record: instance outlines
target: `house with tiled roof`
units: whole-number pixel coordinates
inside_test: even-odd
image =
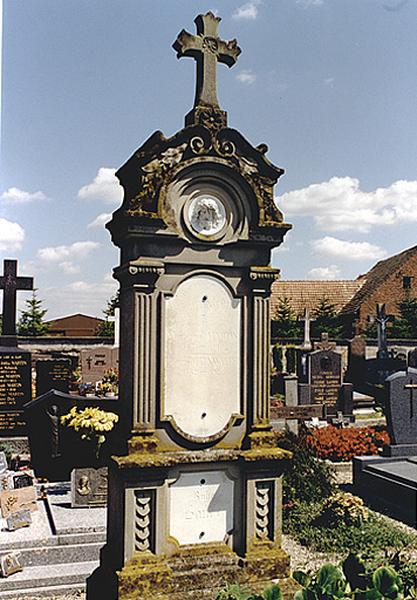
[[[348,319],[353,315],[358,321],[360,330],[364,330],[375,315],[377,303],[385,303],[387,315],[400,316],[397,304],[408,296],[417,298],[417,245],[398,254],[378,262],[369,272],[357,279],[363,282],[356,292],[343,308],[340,313]]]
[[[296,316],[302,316],[306,308],[313,312],[321,300],[325,298],[335,305],[336,309],[344,318],[347,336],[351,333],[352,323],[356,320],[360,330],[364,331],[376,315],[376,303],[385,303],[387,315],[399,316],[397,304],[409,295],[417,298],[417,245],[396,255],[380,261],[367,273],[353,280],[280,280],[275,282],[272,287],[271,302],[271,318],[276,315],[280,299],[288,298],[291,306]]]

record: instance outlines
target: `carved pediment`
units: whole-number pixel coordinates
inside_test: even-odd
[[[160,131],[155,132],[116,173],[125,192],[122,209],[125,215],[134,216],[150,219],[163,219],[163,215],[159,212],[159,199],[162,188],[171,182],[180,170],[193,164],[202,164],[210,162],[217,162],[231,168],[243,178],[252,190],[258,206],[259,219],[256,225],[262,227],[291,226],[284,224],[282,214],[274,203],[273,187],[285,170],[273,165],[266,157],[267,146],[263,144],[255,148],[236,129],[218,127],[208,122],[207,126],[197,125],[186,127],[170,138],[166,138]]]

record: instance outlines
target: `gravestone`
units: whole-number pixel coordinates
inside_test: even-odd
[[[40,360],[36,362],[36,395],[37,397],[42,395],[53,389],[66,393],[68,393],[72,374],[71,359],[53,359],[51,360]]]
[[[8,464],[7,460],[6,455],[4,452],[0,452],[0,475],[8,470]]]
[[[107,500],[107,467],[102,467],[98,469],[92,468],[77,468],[72,470],[71,477],[71,505],[73,508],[82,507],[87,507],[102,506],[106,504]]]
[[[21,572],[23,568],[20,562],[20,558],[18,554],[14,552],[12,552],[4,555],[0,556],[0,575],[5,578],[16,573]]]
[[[90,349],[82,349],[80,354],[81,356],[81,361],[82,383],[95,383],[102,380],[105,373],[110,369],[118,369],[118,359],[119,349],[116,347],[112,348],[103,346]]]
[[[415,368],[417,368],[417,348],[413,348],[415,349],[409,351],[408,353],[407,360],[408,367]]]
[[[13,489],[5,490],[0,492],[0,505],[2,517],[6,518],[13,513],[28,509],[26,510],[34,511],[38,510],[37,503],[37,495],[35,486],[31,486],[18,489]]]
[[[99,408],[115,413],[119,413],[119,403],[117,397],[102,399],[95,397],[89,398],[52,390],[25,405],[25,416],[31,454],[31,462],[37,477],[44,477],[51,481],[64,481],[69,480],[72,469],[76,467],[94,467],[99,465],[94,453],[77,433],[61,424],[60,418],[66,414],[75,406],[80,410],[90,406]],[[106,435],[106,442],[100,452],[104,461],[107,456],[115,453],[121,449],[117,436],[119,424],[117,423],[114,429]]]
[[[14,347],[0,347],[0,436],[18,436],[26,434],[26,429],[23,411],[24,404],[30,401],[32,393],[31,388],[31,356],[29,352],[26,352]]]
[[[315,350],[309,356],[309,381],[312,391],[312,401],[315,403],[322,403],[328,405],[336,405],[339,397],[339,392],[342,382],[342,358],[340,354],[332,350]]]
[[[250,578],[253,585],[264,586],[273,579],[288,580],[289,558],[281,547],[281,484],[289,453],[277,447],[270,421],[270,341],[269,296],[278,272],[270,266],[271,250],[280,244],[289,228],[274,201],[273,187],[283,171],[266,160],[266,145],[253,147],[237,130],[227,128],[227,113],[219,107],[216,94],[216,64],[220,61],[232,66],[240,52],[235,40],[225,42],[216,34],[220,19],[210,12],[196,17],[197,36],[182,30],[173,46],[179,56],[189,56],[197,60],[197,87],[194,106],[185,119],[185,128],[168,139],[157,131],[116,173],[125,191],[123,203],[107,226],[124,259],[114,273],[120,284],[120,404],[124,409],[122,430],[126,446],[122,455],[114,458],[109,464],[108,533],[100,564],[87,583],[87,599],[116,600],[128,584],[137,597],[147,597],[149,589],[155,588],[155,599],[174,595],[178,598],[202,597],[227,583],[242,583]],[[157,567],[158,585],[154,587],[149,561]]]
[[[21,528],[30,526],[32,522],[31,512],[28,508],[20,511],[13,513],[8,516],[6,520],[7,528],[10,531],[14,531]]]
[[[32,398],[31,380],[31,356],[29,352],[22,351],[17,347],[16,326],[16,302],[17,290],[33,290],[33,279],[28,277],[17,277],[17,261],[5,259],[3,263],[3,276],[0,276],[0,288],[3,292],[2,334],[0,344],[0,437],[25,435],[25,424],[23,416],[23,405]]]
[[[417,370],[409,367],[407,371],[395,373],[386,379],[386,391],[385,412],[387,420],[387,426],[390,437],[391,443],[386,450],[386,454],[390,456],[417,456]]]
[[[311,341],[310,333],[312,320],[310,316],[310,311],[306,307],[303,318],[301,319],[304,323],[304,338],[303,343],[301,347],[302,350],[306,351],[310,351],[313,347]]]

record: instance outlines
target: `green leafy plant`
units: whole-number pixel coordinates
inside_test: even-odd
[[[42,300],[37,299],[37,289],[35,288],[32,293],[32,298],[25,300],[26,309],[21,312],[21,316],[18,323],[18,334],[24,336],[42,336],[47,334],[50,326],[43,321],[48,309],[42,309]]]
[[[274,339],[279,338],[296,338],[301,336],[302,327],[300,322],[298,322],[295,314],[292,308],[290,299],[287,296],[282,298],[279,298],[277,308],[272,324],[272,335]]]
[[[362,525],[369,517],[369,512],[362,499],[350,493],[340,491],[335,493],[324,501],[322,512],[318,519],[329,527],[342,522],[347,525]]]
[[[229,585],[216,596],[216,600],[282,600],[282,594],[278,585],[273,585],[267,588],[261,594],[252,594],[238,585]]]
[[[341,336],[343,332],[343,326],[335,304],[334,304],[326,297],[319,299],[319,303],[313,313],[313,318],[312,327],[313,337],[319,337],[323,333],[328,333],[329,337],[337,338]]]
[[[323,460],[314,455],[307,443],[307,439],[310,434],[306,428],[301,428],[298,436],[287,430],[282,434],[278,434],[277,439],[277,444],[281,447],[293,453],[293,458],[289,467],[284,476],[283,483],[283,498],[284,508],[290,507],[296,502],[314,503],[328,498],[335,490],[335,479],[334,472],[331,466]]]

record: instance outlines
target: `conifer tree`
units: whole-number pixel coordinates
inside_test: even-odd
[[[115,309],[119,307],[120,297],[119,290],[109,300],[106,308],[102,311],[106,318],[106,320],[98,325],[96,329],[96,335],[103,337],[114,337],[114,321],[107,320],[110,317],[114,317]]]
[[[395,318],[393,326],[387,330],[390,337],[414,339],[417,339],[417,298],[409,296],[396,304],[400,313],[400,316]]]
[[[320,337],[322,333],[328,333],[329,337],[336,338],[341,336],[343,331],[343,326],[340,318],[337,312],[336,305],[332,303],[327,297],[323,297],[319,302],[317,307],[313,312],[313,321],[312,323],[313,337]]]
[[[290,300],[287,296],[279,299],[276,315],[273,321],[273,336],[276,338],[289,338],[300,337],[302,328],[301,324],[297,321],[296,316],[291,306]]]
[[[25,300],[26,309],[21,312],[21,316],[18,322],[18,334],[24,336],[42,336],[47,334],[49,327],[44,321],[44,317],[47,313],[47,309],[42,308],[42,303],[43,301],[37,298],[37,289],[35,288],[32,293],[32,298]]]

